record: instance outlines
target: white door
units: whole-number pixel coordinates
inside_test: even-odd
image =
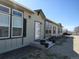
[[[41,33],[41,26],[40,22],[35,22],[35,40],[40,39]]]

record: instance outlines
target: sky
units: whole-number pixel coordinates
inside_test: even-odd
[[[49,19],[58,23],[61,23],[64,27],[64,28],[69,30],[72,31],[74,30],[74,27],[79,26],[79,0],[14,0],[17,2],[31,9],[31,10],[42,9],[47,18],[49,18]]]

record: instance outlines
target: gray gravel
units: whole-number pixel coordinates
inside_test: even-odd
[[[79,59],[79,54],[77,52],[79,52],[79,47],[78,48],[79,44],[79,37],[77,36],[70,36],[70,38],[67,38],[66,41],[67,42],[65,42],[61,45],[57,45],[53,46],[50,50],[51,51],[54,53],[58,54],[59,55],[63,55],[67,56],[72,59]],[[78,51],[76,52],[77,49]],[[75,49],[75,50],[74,51],[74,49]]]
[[[68,38],[67,41],[62,44],[53,46],[52,48],[48,49],[42,49],[32,46],[27,46],[23,48],[18,49],[4,54],[0,55],[0,59],[71,59],[69,58],[75,59],[79,59],[78,56],[78,55],[75,51],[74,53],[73,46],[73,39],[75,38],[70,37],[72,38]]]

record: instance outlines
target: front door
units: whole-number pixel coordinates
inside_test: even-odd
[[[40,22],[35,22],[35,40],[40,39],[41,35],[41,26]]]

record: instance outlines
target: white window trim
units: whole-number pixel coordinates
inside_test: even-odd
[[[11,27],[11,36],[12,38],[19,37],[23,37],[23,24],[22,27],[22,32],[20,36],[13,36],[13,27]],[[23,23],[23,13],[22,12],[15,9],[12,9],[12,17],[13,16],[14,16],[16,15],[13,15],[13,12],[14,10],[19,12],[22,13],[22,25]],[[16,16],[17,17],[18,17],[20,16]],[[12,18],[12,20],[13,20],[13,19]]]
[[[8,33],[8,37],[0,37],[0,39],[6,38],[10,38],[10,14],[9,17],[9,26]],[[6,13],[6,15],[7,15],[7,14]]]
[[[9,9],[9,13],[7,13],[3,11],[2,10],[3,14],[5,13],[6,14],[11,14],[11,8],[8,7],[4,5],[0,4],[0,6],[2,6]]]
[[[8,37],[0,37],[0,39],[7,38],[11,37],[10,36],[10,17],[11,9],[8,7],[1,4],[0,5],[1,6],[2,6],[9,9],[9,13],[3,12],[4,13],[0,13],[1,14],[9,15],[9,26],[8,33]]]
[[[39,21],[34,21],[34,39],[37,40],[39,40],[37,39],[35,39],[36,32],[35,34],[36,28],[35,30],[36,23],[40,23],[40,38],[39,39],[41,39],[41,22]]]
[[[13,11],[18,11],[16,12],[22,13],[22,18],[23,16],[23,12],[20,11],[15,9],[12,9],[12,15],[15,16],[13,13]],[[19,17],[18,15],[17,17]]]

